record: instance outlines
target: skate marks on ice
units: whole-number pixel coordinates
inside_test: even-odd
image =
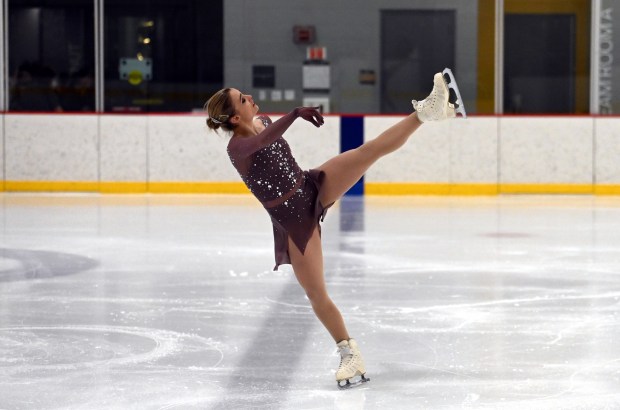
[[[368,402],[375,403],[379,391],[392,391],[408,397],[413,408],[462,407],[487,406],[491,408],[620,408],[620,395],[617,388],[620,382],[620,351],[614,341],[620,336],[617,317],[620,313],[620,287],[618,277],[617,245],[608,242],[617,238],[619,218],[605,219],[605,229],[598,229],[590,235],[572,236],[563,234],[554,223],[526,225],[505,209],[501,229],[473,228],[469,233],[459,218],[459,235],[467,238],[467,245],[451,240],[457,229],[447,223],[450,242],[439,233],[419,229],[412,235],[399,237],[390,234],[390,247],[383,246],[387,255],[379,256],[388,228],[370,226],[379,233],[366,233],[366,265],[374,268],[363,277],[363,285],[344,309],[348,313],[348,320],[365,329],[363,350],[369,371],[373,375],[372,394],[367,397]],[[579,232],[587,232],[588,226],[581,227],[573,209],[569,211],[570,224],[559,224]],[[364,289],[387,296],[361,305],[353,299],[363,298]],[[486,235],[479,232],[519,232],[519,235]],[[418,237],[424,251],[416,253]]]
[[[194,388],[191,403],[204,403],[212,400],[222,389],[216,384],[211,383],[205,375],[215,372],[224,358],[224,346],[219,342],[198,335],[151,328],[123,326],[67,325],[52,326],[17,326],[0,328],[0,389],[3,405],[30,408],[42,408],[59,403],[97,408],[141,402],[145,406],[177,399],[188,404],[183,389],[187,389],[187,374],[194,374],[194,384],[203,385]],[[37,391],[37,395],[25,394],[24,385],[30,386],[26,390]],[[177,365],[184,362],[188,363],[185,367]]]
[[[382,351],[370,350],[366,356],[373,372],[372,392],[368,398],[371,403],[377,400],[387,402],[386,392],[395,392],[403,401],[406,396],[413,407],[423,408],[455,407],[458,402],[465,406],[488,406],[492,408],[616,408],[610,403],[620,403],[620,394],[614,392],[619,381],[620,358],[590,365],[562,359],[549,360],[544,357],[548,350],[541,353],[542,358],[519,361],[513,357],[519,356],[522,352],[511,352],[510,357],[501,357],[505,354],[498,351],[491,355],[478,355],[474,352],[450,351],[450,347],[434,347],[428,344],[416,342],[414,338],[400,337],[396,353],[388,354],[383,350],[390,350],[390,343],[384,343],[389,337],[382,337]],[[447,338],[436,343],[447,346],[451,341]],[[456,340],[455,345],[462,344]]]
[[[154,362],[183,351],[194,350],[200,351],[203,357],[211,357],[209,368],[217,367],[223,359],[224,355],[217,342],[195,335],[188,335],[157,329],[116,326],[65,326],[16,327],[0,328],[1,352],[0,361],[3,365],[0,375],[17,375],[31,373],[83,370],[106,366],[116,366],[135,365]],[[9,348],[4,352],[3,346]]]
[[[620,394],[612,393],[620,380],[620,355],[613,341],[619,333],[612,313],[617,310],[620,292],[588,293],[567,295],[568,289],[543,296],[515,297],[510,295],[505,299],[467,303],[445,303],[416,307],[376,306],[354,319],[369,328],[371,344],[380,343],[381,349],[365,350],[366,360],[373,375],[373,387],[377,389],[413,389],[418,392],[415,397],[421,405],[439,404],[448,405],[461,401],[465,405],[500,405],[504,408],[522,408],[529,405],[549,408],[566,406],[568,400],[573,404],[593,408],[620,402]],[[589,353],[588,346],[598,346]],[[540,320],[540,316],[554,320]],[[593,305],[600,309],[588,310]]]
[[[266,317],[252,328],[257,328],[257,332],[237,341],[239,350],[244,352],[235,362],[219,401],[213,404],[212,409],[253,408],[278,408],[292,391],[293,377],[300,378],[299,369],[301,361],[307,359],[303,354],[311,332],[316,329],[316,319],[309,305],[298,304],[304,299],[302,289],[291,274],[289,281],[283,288],[279,296],[275,298],[265,297],[261,299],[269,304]],[[308,374],[302,376],[314,383],[320,375]]]
[[[392,198],[381,208],[367,198],[363,232],[325,233],[326,276],[330,291],[362,349],[371,383],[348,391],[338,391],[332,371],[339,363],[333,343],[319,324],[292,275],[261,271],[272,256],[263,227],[248,224],[256,219],[254,209],[238,208],[234,218],[229,217],[230,209],[157,208],[131,209],[135,213],[101,207],[103,232],[93,229],[91,238],[81,230],[68,229],[62,242],[54,242],[55,250],[96,256],[102,265],[78,275],[0,282],[0,404],[1,408],[131,408],[137,406],[156,409],[269,408],[399,409],[404,408],[620,408],[620,358],[618,233],[620,229],[620,211],[580,205],[552,206],[567,199],[528,200],[524,198],[500,197],[477,200],[475,210],[456,200],[406,198],[407,206]],[[15,248],[46,249],[51,235],[34,231],[29,213],[22,218],[6,218],[5,239]],[[206,239],[200,221],[210,215],[218,233]],[[0,270],[23,266],[12,257]],[[120,232],[103,222],[111,220],[124,227]],[[227,236],[230,230],[244,232],[243,238]],[[520,233],[516,235],[487,235],[491,232]],[[136,220],[151,221],[129,229]],[[76,212],[58,209],[68,216]],[[140,219],[138,211],[151,215]]]
[[[79,255],[61,252],[56,252],[37,250],[18,249],[0,248],[0,282],[6,282],[28,280],[43,279],[71,275],[86,271],[94,268],[98,266],[99,262],[93,259]]]

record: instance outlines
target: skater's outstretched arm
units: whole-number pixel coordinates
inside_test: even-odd
[[[300,117],[318,127],[324,124],[324,120],[322,116],[315,107],[298,107],[273,123],[257,135],[248,137],[233,137],[229,145],[229,150],[234,153],[236,157],[244,158],[249,156],[255,152],[269,145],[282,136],[297,118]]]

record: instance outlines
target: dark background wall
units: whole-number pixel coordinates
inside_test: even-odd
[[[455,32],[454,59],[462,94],[471,107],[475,107],[476,95],[478,1],[438,0],[431,1],[391,0],[376,1],[372,0],[318,0],[310,2],[293,2],[286,0],[225,0],[224,5],[224,85],[239,88],[258,99],[259,90],[252,86],[252,65],[274,65],[276,73],[275,90],[295,90],[295,101],[272,102],[268,91],[266,100],[261,102],[262,110],[280,112],[302,102],[302,65],[306,55],[306,46],[293,43],[293,25],[312,25],[316,27],[316,46],[326,46],[328,59],[331,65],[331,82],[330,103],[332,112],[353,113],[381,112],[381,10],[454,10],[456,25],[449,29]],[[374,70],[377,78],[375,85],[359,84],[360,70]],[[420,30],[417,35],[430,42],[434,41],[432,34]],[[427,83],[429,92],[432,86],[432,78],[427,78]],[[405,106],[399,111],[407,112],[411,106]]]

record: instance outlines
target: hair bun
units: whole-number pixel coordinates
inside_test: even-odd
[[[207,115],[206,122],[208,128],[216,131],[221,128],[226,131],[230,132],[237,126],[229,121],[235,114],[234,105],[229,95],[231,88],[226,88],[217,92],[212,96],[209,99],[204,106],[204,110]]]
[[[215,122],[212,118],[208,117],[206,121],[208,128],[215,130],[219,129],[221,125],[221,123]]]

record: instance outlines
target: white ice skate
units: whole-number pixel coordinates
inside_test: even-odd
[[[441,73],[436,73],[434,77],[434,86],[432,91],[428,97],[422,101],[412,100],[414,110],[418,112],[418,117],[422,122],[443,120],[449,118],[454,118],[458,112],[466,119],[466,114],[458,86],[451,70],[447,68]]]
[[[345,389],[360,385],[371,380],[365,377],[365,365],[357,344],[353,338],[348,341],[344,340],[337,344],[338,349],[341,359],[339,367],[336,373],[336,378],[339,389]]]

